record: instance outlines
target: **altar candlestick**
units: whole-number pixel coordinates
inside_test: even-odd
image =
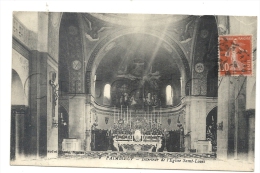
[[[154,119],[153,115],[153,111],[151,111],[151,121],[153,124]]]
[[[130,112],[130,129],[131,127],[131,110]]]
[[[128,122],[128,105],[127,107],[127,124]]]
[[[124,112],[124,117],[123,118],[125,122],[125,110]]]
[[[149,111],[149,105],[148,108],[148,121],[150,121],[149,118],[150,118]]]
[[[159,122],[158,115],[158,111],[157,113],[156,120],[157,118],[156,126],[158,129],[158,120]]]
[[[122,104],[121,107],[120,117],[122,120]]]
[[[152,129],[152,115],[151,113],[151,119],[149,114],[150,122],[150,126]]]
[[[115,122],[115,105],[114,107],[114,124]]]
[[[154,124],[155,122],[155,108],[153,107],[154,120]]]
[[[118,112],[118,121],[119,119],[119,110]]]
[[[161,110],[161,106],[160,108],[160,124],[162,124],[162,117]]]

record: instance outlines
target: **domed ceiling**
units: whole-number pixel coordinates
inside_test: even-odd
[[[165,105],[165,89],[167,85],[173,86],[175,93],[175,104],[179,103],[178,91],[180,87],[180,72],[174,58],[177,56],[167,45],[159,39],[149,35],[143,34],[131,34],[120,37],[112,43],[113,47],[105,55],[99,65],[96,72],[96,80],[95,84],[96,88],[96,101],[100,104],[104,104],[112,106],[119,106],[123,104],[129,106],[136,108],[144,108],[144,100],[149,97],[154,100],[153,106],[161,106]],[[111,84],[111,98],[110,102],[104,102],[103,93],[105,84]],[[122,104],[122,99],[125,100]]]

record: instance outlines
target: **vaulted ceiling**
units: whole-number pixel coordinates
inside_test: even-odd
[[[158,98],[165,101],[165,87],[170,84],[174,87],[175,104],[179,103],[181,97],[180,92],[180,79],[183,74],[181,70],[192,68],[193,63],[197,62],[202,62],[207,66],[211,65],[212,59],[217,60],[217,46],[216,41],[217,31],[215,25],[215,18],[204,16],[206,17],[179,15],[146,15],[124,14],[92,14],[84,13],[80,14],[70,13],[65,13],[63,17],[60,30],[60,62],[59,67],[60,79],[66,83],[66,87],[63,86],[65,92],[70,92],[84,93],[84,84],[86,69],[82,68],[78,70],[73,69],[71,64],[76,60],[80,61],[85,67],[89,60],[93,51],[99,46],[101,42],[111,35],[116,35],[110,43],[111,47],[108,45],[101,47],[104,51],[100,62],[94,63],[96,70],[91,72],[96,74],[95,91],[94,95],[98,103],[103,104],[103,99],[102,94],[105,84],[110,83],[113,91],[115,81],[123,81],[127,84],[131,83],[130,88],[144,87],[151,92],[151,89],[158,93]],[[122,30],[135,28],[138,27],[153,30],[159,33],[162,33],[162,37],[166,35],[175,40],[182,47],[181,49],[185,54],[186,63],[185,68],[180,68],[180,54],[176,52],[174,45],[170,45],[158,37],[153,36],[146,33],[130,33],[118,36],[115,34]],[[210,26],[204,23],[213,23],[209,29],[202,26]],[[193,62],[193,56],[199,60]],[[124,86],[121,82],[117,87]],[[200,18],[200,23],[196,20]],[[188,72],[187,75],[192,75]],[[196,28],[198,28],[195,34]]]
[[[114,47],[108,51],[99,64],[96,73],[96,96],[102,95],[105,84],[111,84],[112,98],[111,105],[117,105],[120,96],[126,93],[130,97],[137,94],[135,93],[140,90],[141,95],[146,97],[147,93],[156,93],[156,96],[164,106],[165,104],[165,90],[167,85],[174,86],[175,92],[179,92],[180,73],[174,54],[177,58],[178,55],[168,51],[166,45],[159,39],[150,35],[142,34],[130,34],[121,37],[114,42]],[[104,97],[95,100],[99,103],[103,104]],[[122,86],[127,88],[122,91]],[[176,105],[180,102],[176,101]],[[175,100],[178,100],[178,96]]]
[[[135,68],[136,63],[145,63],[141,67],[145,73],[150,72],[151,69],[153,73],[154,72],[158,71],[162,77],[171,74],[175,76],[181,76],[177,65],[171,54],[168,52],[161,41],[155,37],[143,34],[131,34],[122,37],[115,42],[116,46],[107,53],[102,60],[99,65],[96,73],[98,78],[106,81],[111,82],[116,79],[119,72],[126,69],[128,73],[131,73],[129,68]]]

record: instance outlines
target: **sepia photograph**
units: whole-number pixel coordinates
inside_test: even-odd
[[[258,15],[201,14],[185,13],[181,14],[159,13],[102,12],[54,11],[25,11],[13,10],[11,16],[11,52],[10,81],[11,85],[9,114],[11,122],[5,122],[10,128],[9,141],[9,162],[11,167],[20,166],[36,166],[102,168],[123,168],[155,170],[253,171],[255,170],[255,148],[256,74]]]

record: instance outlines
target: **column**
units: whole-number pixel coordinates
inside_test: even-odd
[[[235,135],[235,115],[234,117],[235,109],[235,87],[234,82],[235,82],[234,78],[229,76],[225,76],[225,77],[220,78],[218,93],[218,107],[217,116],[218,114],[217,123],[218,127],[217,134],[217,157],[220,159],[226,160],[227,158],[234,157],[234,151],[235,147],[234,143]]]
[[[56,73],[54,84],[58,84],[58,47],[51,46],[54,48],[51,51],[49,48],[49,43],[54,43],[58,46],[58,37],[54,39],[51,37],[49,33],[54,31],[50,27],[51,23],[49,23],[49,13],[38,13],[38,29],[36,37],[35,50],[30,51],[29,70],[30,92],[29,96],[30,116],[30,125],[29,130],[30,138],[27,143],[29,143],[30,153],[32,157],[42,158],[43,157],[58,157],[58,101],[53,98],[55,91],[51,91],[52,87],[50,84],[51,77],[50,73]]]
[[[206,97],[204,96],[187,96],[185,99],[186,109],[185,120],[186,120],[184,132],[185,136],[185,147],[186,147],[185,151],[187,151],[187,149],[197,149],[196,144],[198,140],[206,140]]]
[[[14,105],[16,106],[12,106],[11,128],[11,160],[20,159],[26,156],[26,152],[28,149],[26,141],[28,140],[28,136],[26,133],[26,128],[24,127],[28,126],[27,121],[27,116],[26,107],[23,105]]]
[[[74,138],[78,140],[78,142],[81,142],[81,150],[84,150],[84,146],[85,132],[85,109],[86,95],[84,94],[76,94],[78,93],[69,95],[69,138]]]
[[[30,68],[29,68],[31,76],[30,77],[30,90],[29,101],[31,121],[30,132],[31,137],[30,142],[30,153],[32,156],[43,157],[47,157],[47,115],[48,115],[47,111],[52,109],[49,107],[47,107],[47,100],[50,100],[50,95],[47,94],[48,85],[47,72],[47,54],[36,51],[32,51],[30,61]]]
[[[185,112],[186,112],[185,117],[184,132],[184,142],[185,152],[189,152],[191,148],[191,139],[190,134],[191,130],[190,123],[190,100],[185,98],[183,101],[185,103],[186,107]]]
[[[85,111],[86,109],[85,116],[85,129],[86,127],[85,131],[86,133],[85,142],[85,151],[91,151],[91,108],[90,103],[87,103],[85,106]]]
[[[248,131],[248,160],[250,163],[254,163],[254,153],[255,149],[254,151],[255,145],[255,109],[250,109],[246,111],[246,112],[248,119],[248,126],[249,124]]]

